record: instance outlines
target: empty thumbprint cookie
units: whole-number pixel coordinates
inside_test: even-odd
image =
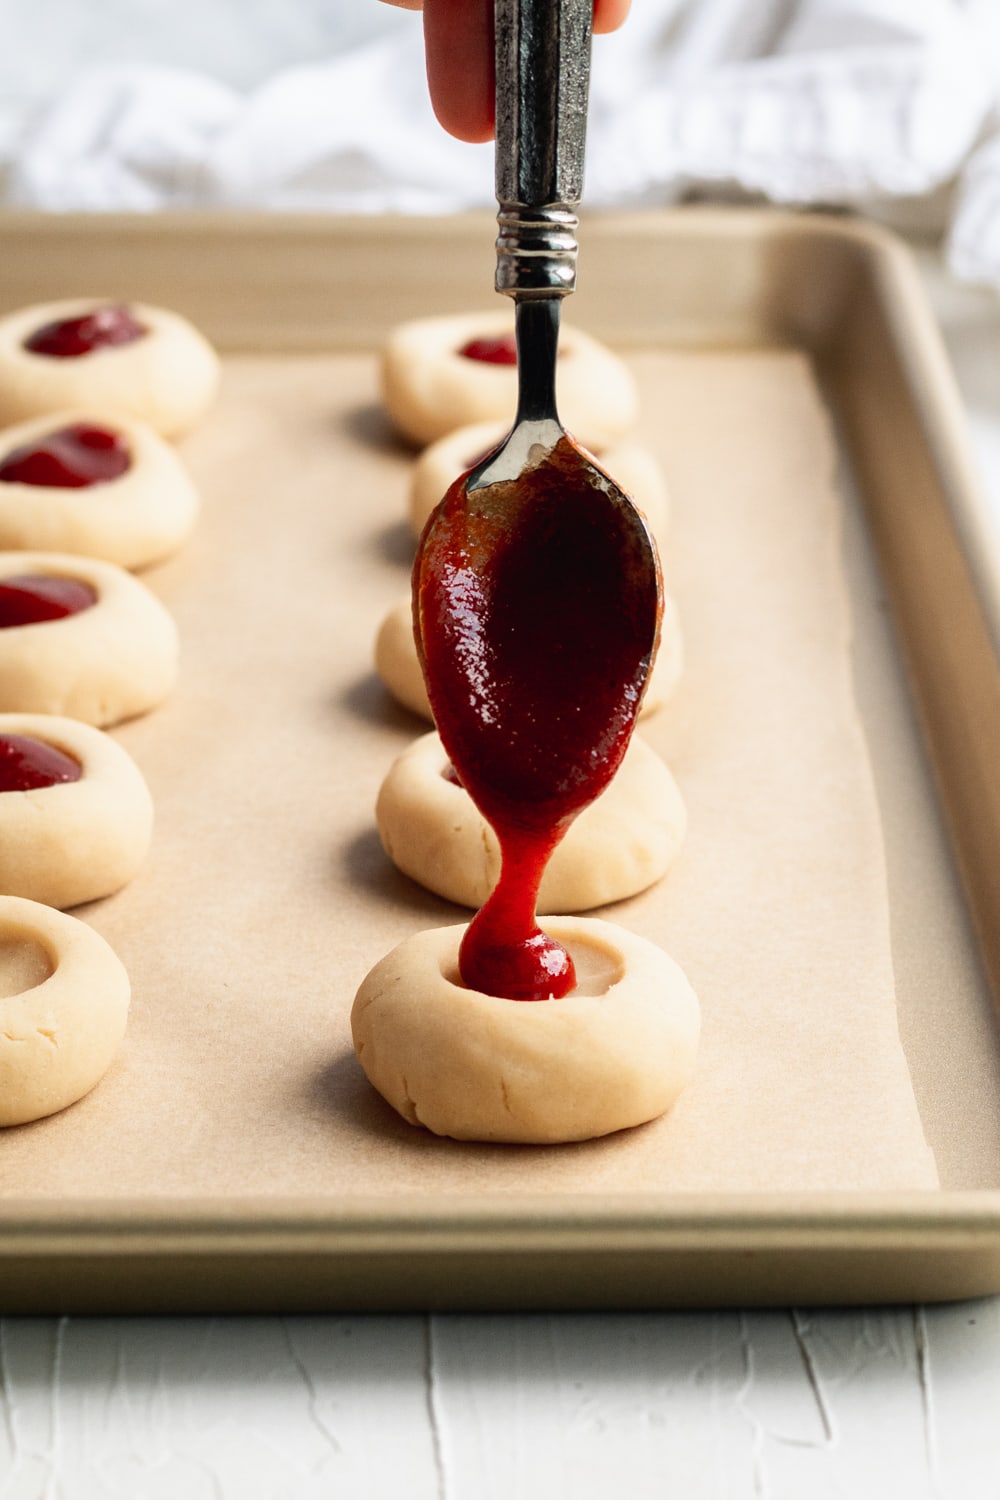
[[[124,1035],[130,999],[130,985],[124,966],[104,939],[83,921],[45,905],[13,896],[0,896],[0,1127],[18,1126],[42,1118],[74,1104],[97,1085],[118,1053]]]
[[[538,897],[539,911],[561,913],[583,911],[633,896],[664,876],[676,861],[683,843],[687,821],[684,800],[668,767],[640,736],[634,734],[618,772],[604,792],[574,819],[546,865]],[[435,894],[463,906],[481,907],[496,885],[500,870],[500,851],[497,837],[456,777],[437,733],[427,734],[414,742],[396,758],[381,786],[376,805],[376,823],[383,848],[399,869]]]

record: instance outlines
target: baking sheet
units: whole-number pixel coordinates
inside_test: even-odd
[[[685,619],[690,669],[678,700],[647,732],[673,762],[692,808],[690,845],[670,882],[610,914],[668,944],[691,971],[707,1009],[700,1077],[671,1120],[608,1141],[556,1151],[461,1147],[410,1130],[373,1096],[347,1050],[346,1017],[354,987],[368,966],[406,932],[460,915],[387,869],[369,815],[387,761],[419,724],[389,703],[369,672],[371,641],[380,615],[404,587],[410,547],[401,521],[409,454],[394,444],[376,404],[372,353],[232,358],[221,407],[184,450],[205,491],[205,518],[193,544],[148,579],[177,615],[186,648],[181,685],[170,705],[119,732],[150,777],[159,814],[151,863],[128,891],[83,913],[111,938],[133,973],[137,997],[124,1060],[90,1099],[58,1119],[8,1133],[0,1144],[0,1188],[8,1199],[68,1213],[74,1203],[134,1217],[136,1203],[167,1199],[221,1230],[222,1203],[274,1203],[359,1216],[373,1195],[405,1194],[413,1205],[530,1196],[580,1209],[612,1192],[644,1213],[675,1189],[702,1195],[706,1226],[722,1202],[743,1204],[748,1236],[757,1205],[833,1189],[845,1211],[854,1191],[916,1188],[938,1203],[925,1129],[947,1189],[1000,1184],[994,1025],[886,622],[884,596],[824,409],[813,363],[797,349],[672,347],[665,324],[655,347],[629,351],[643,389],[645,439],[661,453],[674,489],[677,519],[666,561]],[[896,1041],[890,957],[894,959],[906,1060]]]
[[[127,962],[136,992],[124,1061],[93,1096],[61,1117],[5,1134],[0,1151],[32,1195],[169,1193],[202,1195],[599,1190],[604,1186],[720,1191],[928,1188],[936,1185],[898,1036],[880,826],[863,735],[853,699],[832,438],[806,358],[789,350],[737,355],[647,352],[633,359],[648,427],[675,493],[668,565],[687,639],[686,687],[644,734],[666,753],[690,806],[688,846],[672,878],[615,910],[615,919],[674,951],[701,995],[705,1016],[699,1073],[672,1115],[648,1127],[569,1150],[508,1151],[429,1140],[371,1097],[350,1048],[349,1005],[366,969],[412,930],[464,917],[395,876],[372,834],[377,783],[419,724],[397,724],[368,677],[376,620],[404,586],[410,549],[398,534],[410,458],[360,424],[376,415],[372,357],[232,359],[220,407],[185,448],[207,509],[199,544],[152,579],[181,626],[185,670],[171,705],[118,732],[150,779],[159,816],[155,850],[140,880],[87,915]]]

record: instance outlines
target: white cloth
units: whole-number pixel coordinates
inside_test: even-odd
[[[753,194],[786,204],[839,204],[890,217],[921,211],[926,226],[947,229],[952,264],[959,275],[1000,284],[1000,0],[639,0],[619,33],[595,39],[585,201],[589,207],[627,207],[671,202],[684,195]],[[242,93],[225,81],[182,69],[139,65],[85,69],[57,98],[0,116],[0,200],[12,206],[86,210],[245,207],[300,211],[435,213],[492,203],[492,147],[459,144],[436,125],[426,95],[419,18],[403,17],[398,28],[319,63],[282,69],[256,89]]]

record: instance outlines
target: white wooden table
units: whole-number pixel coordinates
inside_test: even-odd
[[[537,1500],[575,1497],[821,1500],[898,1495],[910,1500],[971,1500],[1000,1494],[1000,1299],[952,1307],[836,1312],[138,1320],[5,1320],[0,1337],[0,1493],[4,1500],[217,1500],[349,1500]]]
[[[682,1314],[88,1320],[0,1319],[0,1500],[354,1500],[563,1500],[690,1500],[858,1500],[896,1495],[914,1500],[1000,1500],[1000,1298],[935,1308]],[[928,260],[926,270],[969,409],[973,438],[1000,525],[1000,298],[952,288]]]

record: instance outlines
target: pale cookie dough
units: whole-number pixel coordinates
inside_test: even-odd
[[[401,705],[431,723],[433,719],[413,635],[412,606],[408,597],[392,608],[383,619],[377,632],[374,650],[374,665],[377,674],[386,688]],[[665,594],[659,648],[640,711],[640,718],[657,711],[667,702],[675,690],[683,669],[683,642],[676,603],[671,596]]]
[[[141,568],[173,552],[190,535],[198,510],[198,496],[190,477],[172,448],[146,423],[123,417],[108,418],[88,408],[55,413],[7,429],[0,433],[0,464],[15,450],[78,422],[115,431],[125,439],[131,455],[130,469],[112,480],[76,488],[42,486],[0,481],[0,548],[48,550],[97,557],[127,568]]]
[[[131,994],[126,970],[104,939],[82,921],[38,903],[5,895],[0,898],[0,1126],[14,1126],[40,1119],[75,1103],[99,1083],[121,1046]]]
[[[216,395],[220,365],[215,351],[187,319],[173,312],[143,303],[127,303],[135,319],[150,331],[131,343],[95,350],[77,357],[61,358],[34,352],[24,347],[24,341],[45,324],[81,317],[115,299],[77,298],[23,308],[0,319],[0,427],[69,408],[84,407],[108,417],[132,417],[146,422],[164,437],[175,438],[187,431],[201,418]]]
[[[383,400],[392,420],[406,437],[422,446],[460,427],[485,420],[512,421],[516,406],[517,368],[469,359],[457,352],[474,337],[506,334],[513,329],[513,312],[506,308],[486,312],[422,318],[397,325],[384,347],[381,370]],[[560,418],[575,438],[588,447],[604,447],[632,429],[638,417],[638,399],[634,379],[624,362],[605,346],[576,328],[563,326],[560,336],[557,383]]]
[[[664,592],[659,646],[639,712],[639,720],[658,711],[672,698],[682,675],[684,664],[684,646],[677,605],[672,595]]]
[[[408,595],[388,612],[379,626],[374,647],[374,661],[375,671],[385,687],[400,704],[428,722],[433,722],[425,683],[414,640],[412,603]]]
[[[0,791],[0,894],[25,898],[61,908],[100,898],[120,888],[135,875],[147,853],[153,824],[153,803],[143,776],[126,751],[102,731],[73,719],[42,714],[0,714],[0,735],[24,736],[51,745],[81,764],[81,779],[23,791]]]
[[[419,536],[430,515],[458,476],[474,466],[507,434],[510,424],[490,421],[470,424],[444,436],[428,446],[413,463],[409,496],[409,521],[414,534]],[[645,517],[654,536],[662,546],[669,522],[669,498],[661,466],[649,450],[627,438],[593,452],[596,462],[633,501]]]
[[[617,901],[642,891],[669,872],[680,851],[686,829],[686,811],[682,796],[667,766],[638,735],[634,735],[619,770],[609,787],[574,820],[546,867],[538,898],[539,911],[562,913],[582,911]],[[485,903],[499,877],[500,853],[495,834],[464,789],[444,775],[449,761],[437,733],[428,734],[413,742],[393,763],[380,789],[376,806],[376,824],[384,849],[399,869],[424,887],[457,904],[476,908]]]
[[[667,954],[644,939],[597,919],[568,918],[545,921],[546,931],[569,948],[577,968],[579,987],[563,999],[533,1002],[509,1001],[464,988],[458,977],[458,950],[465,926],[423,931],[403,942],[376,965],[359,988],[351,1013],[355,1052],[371,1083],[404,1119],[438,1134],[469,1141],[551,1144],[589,1139],[650,1121],[669,1110],[693,1073],[699,1036],[699,1002],[681,969]]]
[[[63,618],[0,629],[0,711],[61,714],[103,727],[148,711],[167,696],[177,675],[178,644],[176,626],[166,609],[144,584],[116,565],[94,559],[46,552],[1,552],[0,581],[12,576],[37,574],[80,579],[98,593],[95,605]]]

